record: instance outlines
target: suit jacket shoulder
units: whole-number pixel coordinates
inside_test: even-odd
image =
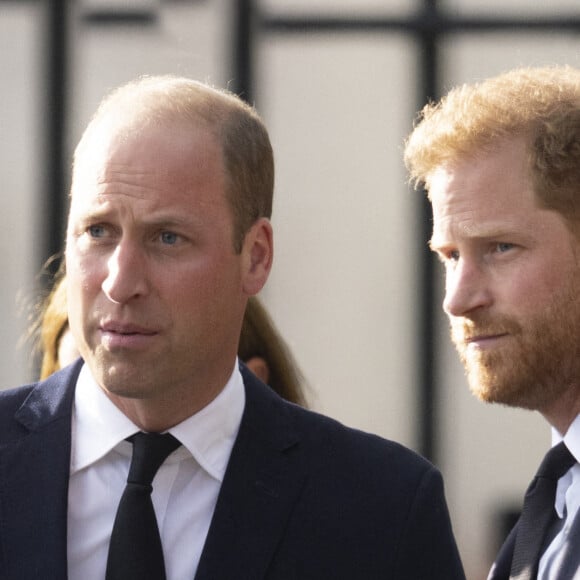
[[[80,363],[50,377],[46,381],[0,392],[0,579],[5,580],[61,580],[66,578],[67,561],[66,542],[68,484],[70,466],[71,416],[75,382],[80,368]]]
[[[244,370],[246,389],[246,407],[239,433],[228,467],[196,579],[215,579],[235,577],[239,579],[313,579],[392,578],[398,580],[451,580],[465,578],[453,535],[439,471],[422,457],[398,444],[345,426],[336,421],[285,402]]]
[[[198,571],[196,580],[318,580],[322,578],[344,579],[451,580],[464,578],[451,528],[440,473],[421,457],[397,444],[346,427],[330,419],[289,404],[243,370],[246,387],[246,408],[222,486]],[[0,580],[61,580],[66,578],[66,521],[71,434],[71,415],[75,381],[81,366],[77,364],[40,383],[0,393]]]

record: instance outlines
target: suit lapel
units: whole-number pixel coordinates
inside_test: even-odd
[[[303,486],[306,475],[305,460],[298,436],[285,410],[285,404],[243,368],[242,372],[246,389],[246,405],[239,432],[227,469],[195,580],[214,580],[218,578],[248,577],[257,580],[263,578],[295,501]]]
[[[488,576],[487,580],[509,580],[511,569],[511,564],[513,556],[517,526],[517,523],[509,534],[501,548],[492,567]]]
[[[71,413],[75,380],[80,364],[34,387],[13,418],[2,418],[15,424],[10,441],[0,446],[0,510],[2,559],[7,577],[23,579],[41,577],[49,579],[66,579],[67,548],[66,539],[68,482],[70,466]]]

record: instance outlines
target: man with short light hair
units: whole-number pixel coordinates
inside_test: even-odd
[[[0,577],[13,580],[232,580],[302,580],[374,578],[461,580],[464,576],[452,533],[440,473],[424,459],[394,443],[346,427],[281,399],[236,359],[247,300],[264,287],[273,262],[273,233],[270,221],[274,175],[272,150],[266,129],[255,111],[231,94],[183,78],[153,77],[130,83],[106,97],[75,151],[66,247],[66,279],[69,322],[81,359],[40,383],[0,392]]]

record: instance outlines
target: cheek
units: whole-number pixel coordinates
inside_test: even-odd
[[[72,260],[67,260],[67,296],[69,316],[74,319],[81,317],[84,309],[90,306],[93,299],[101,290],[102,279],[94,265],[89,266],[89,264],[79,256],[75,256]],[[78,321],[73,320],[73,324]]]
[[[240,257],[215,253],[200,260],[193,261],[188,264],[182,264],[173,270],[164,271],[162,275],[157,277],[157,283],[170,287],[173,293],[185,296],[202,295],[209,299],[216,298],[220,295],[241,287],[241,274]]]
[[[519,275],[510,280],[498,285],[498,290],[506,301],[510,302],[515,311],[531,315],[536,315],[552,302],[555,296],[560,293],[562,289],[569,286],[575,275],[568,263],[548,260],[536,264],[529,268],[519,272]]]
[[[190,312],[190,318],[210,318],[215,325],[224,319],[231,320],[231,312],[237,312],[242,295],[239,265],[237,261],[228,260],[223,262],[206,262],[180,271],[166,272],[165,276],[157,278],[155,284],[158,295],[162,302],[170,308],[178,319],[184,319],[184,312]]]
[[[103,269],[100,258],[82,252],[77,250],[71,253],[67,252],[67,276],[77,285],[84,289],[88,289],[92,285],[98,282],[100,273]]]

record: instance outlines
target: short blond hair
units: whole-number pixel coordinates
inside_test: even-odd
[[[86,129],[75,151],[73,169],[82,157],[91,154],[91,137],[106,123],[110,130],[134,134],[153,124],[176,123],[181,125],[202,128],[214,135],[221,146],[226,173],[226,193],[234,221],[234,248],[240,252],[245,234],[254,222],[261,217],[271,218],[273,200],[274,178],[274,164],[272,148],[266,127],[255,109],[230,92],[187,78],[167,75],[163,76],[146,76],[130,82],[114,90],[104,98]]]
[[[530,173],[538,200],[542,206],[559,212],[570,222],[580,220],[580,71],[568,66],[534,68],[519,68],[475,84],[458,86],[438,102],[426,105],[420,113],[415,127],[406,142],[404,157],[411,181],[415,185],[429,185],[429,177],[437,168],[473,156],[482,151],[490,151],[501,141],[521,137],[525,138],[528,145]]]

